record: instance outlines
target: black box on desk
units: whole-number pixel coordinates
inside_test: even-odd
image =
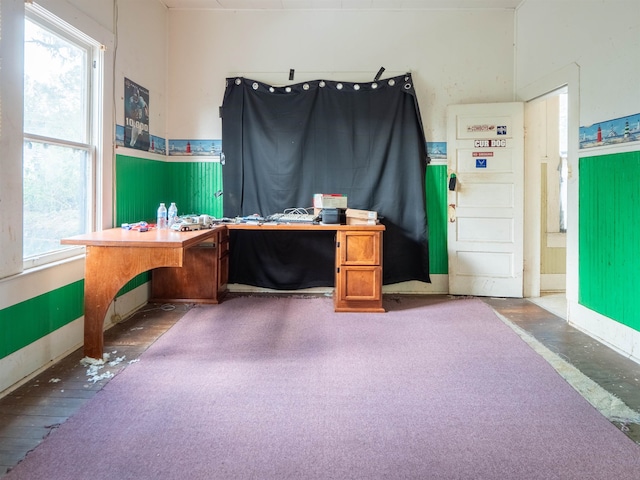
[[[345,209],[337,208],[323,208],[321,212],[321,223],[326,224],[346,224],[346,218]]]

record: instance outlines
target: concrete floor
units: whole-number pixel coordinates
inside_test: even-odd
[[[640,365],[566,323],[566,301],[563,294],[532,299],[506,299],[484,298],[486,302],[517,331],[546,359],[550,362],[564,378],[608,418],[638,444],[640,444]]]
[[[501,319],[510,326],[597,408],[636,443],[640,444],[640,365],[620,355],[611,349],[568,325],[564,319],[566,307],[562,294],[535,299],[483,298],[496,312]],[[109,381],[110,377],[91,376],[87,366],[81,365],[82,353],[81,348],[0,399],[0,478],[53,430],[71,416]],[[111,352],[112,359],[125,358],[108,369],[115,375],[132,362],[188,311],[190,306],[163,306],[150,304],[105,333],[105,352]]]

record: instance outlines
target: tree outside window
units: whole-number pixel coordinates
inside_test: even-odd
[[[23,245],[25,261],[34,260],[34,264],[45,263],[37,260],[49,254],[71,248],[60,244],[59,239],[91,231],[95,209],[94,192],[94,151],[91,120],[92,116],[91,76],[94,65],[94,44],[67,25],[29,10],[25,23],[24,70],[24,137],[23,160]]]

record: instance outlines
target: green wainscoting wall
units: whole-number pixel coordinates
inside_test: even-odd
[[[81,280],[30,299],[0,310],[0,358],[3,358],[82,316],[84,311],[84,281]]]
[[[640,312],[635,301],[640,288],[640,257],[638,253],[640,246],[640,189],[637,182],[640,177],[640,152],[631,152],[580,158],[579,167],[579,303],[584,306],[631,328],[640,331]]]
[[[428,225],[429,259],[429,266],[430,274],[448,274],[447,239],[447,196],[448,188],[447,165],[428,165],[426,171],[425,187],[426,193]]]
[[[222,171],[219,163],[209,162],[164,162],[137,158],[131,156],[117,155],[116,160],[116,200],[115,225],[143,220],[155,223],[155,213],[160,202],[165,202],[168,208],[170,202],[175,201],[180,214],[204,213],[217,217],[222,217],[222,196],[216,194],[222,191]],[[448,274],[446,205],[447,197],[447,165],[429,165],[426,170],[425,184],[429,235],[430,274]],[[131,288],[140,284],[139,278],[125,288]]]
[[[116,155],[115,225],[140,221],[154,222],[159,203],[164,202],[168,208],[171,202],[175,202],[178,208],[179,214],[207,214],[217,217],[222,217],[222,196],[216,194],[222,191],[222,173],[220,164],[216,162],[168,162],[144,159],[130,156]]]
[[[222,196],[216,194],[222,190],[222,175],[220,163],[214,162],[168,162],[145,159],[131,156],[116,155],[115,226],[142,221],[154,223],[159,203],[164,202],[168,208],[171,202],[176,202],[179,214],[207,214],[217,217],[222,217]],[[129,281],[117,295],[121,295],[149,281],[150,273],[146,272]]]

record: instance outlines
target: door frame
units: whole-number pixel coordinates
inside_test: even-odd
[[[579,65],[573,63],[516,91],[516,96],[518,100],[526,103],[546,95],[566,86],[568,91],[568,133],[568,163],[569,173],[567,199],[568,206],[567,211],[568,216],[567,235],[566,295],[568,308],[567,315],[570,319],[571,305],[577,305],[578,297],[578,212],[579,110],[580,101],[579,90]],[[540,195],[541,180],[539,171],[534,162],[528,162],[525,157],[525,194],[524,279],[524,297],[540,297],[540,230],[541,226]],[[527,127],[525,114],[525,144],[527,141]]]

